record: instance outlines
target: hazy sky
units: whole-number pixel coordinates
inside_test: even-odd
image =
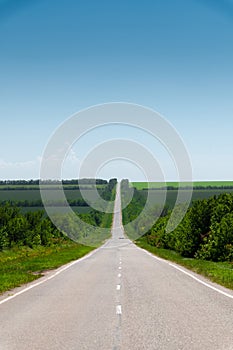
[[[117,0],[58,0],[0,0],[0,115],[1,121],[0,136],[0,178],[38,178],[40,158],[51,133],[68,117],[81,109],[97,104],[115,101],[130,102],[147,106],[157,111],[170,122],[182,137],[190,155],[193,167],[193,176],[195,180],[214,179],[233,180],[233,0]],[[167,180],[175,179],[174,169],[161,147],[145,135],[140,135],[135,131],[118,127],[118,129],[109,128],[101,133],[94,133],[76,145],[68,158],[64,177],[75,177],[78,164],[85,156],[85,152],[99,142],[104,141],[106,137],[130,136],[150,147],[152,152],[158,152],[158,158],[165,170]],[[112,167],[105,166],[100,173],[100,177],[127,177],[133,180],[143,179],[136,168],[120,163],[112,162]]]

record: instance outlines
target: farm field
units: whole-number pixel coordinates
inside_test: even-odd
[[[31,187],[24,187],[19,190],[16,186],[13,190],[11,186],[9,189],[0,187],[0,202],[7,201],[29,201],[29,202],[41,200],[41,196],[39,187],[35,188]],[[64,192],[67,200],[76,200],[83,199],[80,188],[74,187],[69,186],[65,185],[64,188]],[[51,186],[45,189],[49,190],[50,198],[51,200],[55,200],[61,197],[59,195],[61,190],[57,186],[53,188]],[[91,199],[94,192],[92,186],[85,186],[84,188],[86,196]],[[104,190],[104,186],[98,186],[98,189]]]
[[[25,200],[32,201],[41,200],[41,197],[39,188],[37,189],[29,189],[31,190],[26,189],[18,190],[20,189],[8,190],[4,190],[0,189],[0,201],[4,201],[8,200],[15,201],[21,201]],[[70,200],[74,200],[81,199],[82,197],[79,189],[71,189],[65,188],[64,193],[65,191],[66,198]],[[55,201],[58,196],[58,194],[60,190],[56,189],[50,189],[52,195],[51,196]]]
[[[131,185],[137,189],[140,190],[148,188],[153,188],[157,189],[162,188],[167,186],[170,187],[178,187],[180,183],[176,182],[149,182],[151,183],[143,182],[132,182]],[[233,189],[233,181],[194,181],[193,183],[193,187],[219,187],[232,187]],[[190,186],[190,182],[182,182],[180,187],[185,187]]]
[[[44,209],[41,199],[40,189],[38,185],[9,185],[0,185],[0,204],[9,201],[19,206],[22,214],[29,212],[33,212]],[[91,211],[91,207],[87,206],[82,196],[81,191],[78,186],[70,185],[64,185],[64,191],[67,201],[69,201],[73,211],[79,214],[89,213]],[[49,185],[44,187],[45,190],[49,190],[49,194],[50,196],[49,201],[60,202],[60,191],[61,191],[57,185]],[[85,193],[88,199],[92,201],[94,192],[93,189],[93,185],[81,185],[84,190],[85,188]],[[61,204],[54,206],[54,211],[57,213],[64,213],[65,207]],[[97,185],[98,190],[104,191],[106,185]],[[50,203],[50,207],[53,207],[53,203]]]
[[[167,207],[171,209],[174,205],[176,201],[178,192],[177,188],[178,184],[177,182],[169,182],[165,184],[169,187],[166,191],[164,183],[158,182],[149,183],[149,187],[146,182],[134,182],[130,184],[146,196],[147,195],[148,188],[153,201],[156,205],[160,205],[162,202],[162,198],[165,190],[166,192],[166,203]],[[194,182],[193,187],[192,197],[192,201],[198,200],[207,199],[215,195],[217,196],[224,193],[233,193],[233,182],[227,181],[217,181],[213,182],[211,181],[207,182]],[[185,187],[187,187],[187,183],[183,183],[182,193],[185,194],[186,190]]]
[[[232,193],[233,195],[233,189],[227,189],[229,190],[223,189],[209,189],[195,190],[194,188],[192,195],[192,202],[196,200],[197,200],[207,199],[215,195],[217,196],[223,193]],[[167,190],[166,197],[166,204],[169,208],[173,207],[176,201],[178,190]],[[159,205],[161,202],[160,198],[161,198],[163,191],[164,190],[151,190],[150,192],[154,201],[154,203]],[[145,197],[147,194],[147,190],[141,190],[142,193],[145,193]],[[186,190],[182,190],[183,194]]]

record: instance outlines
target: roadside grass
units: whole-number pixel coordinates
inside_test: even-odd
[[[217,283],[225,287],[233,290],[233,263],[227,262],[215,262],[197,259],[189,258],[185,258],[181,256],[181,255],[174,251],[169,250],[155,247],[148,244],[145,237],[141,237],[135,241],[135,244],[161,258],[174,262],[191,270],[207,278],[213,282]]]
[[[93,247],[84,246],[68,240],[67,239],[50,247],[40,247],[33,249],[24,247],[20,248],[16,248],[6,251],[0,252],[0,294],[11,289],[32,281],[42,276],[44,271],[55,269],[69,262],[80,258],[94,249]]]

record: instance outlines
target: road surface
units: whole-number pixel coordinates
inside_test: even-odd
[[[186,274],[186,269],[178,270],[175,265],[156,258],[143,250],[138,248],[128,240],[124,239],[121,221],[120,194],[118,189],[115,204],[115,213],[111,239],[103,246],[86,257],[53,272],[31,284],[17,289],[10,297],[6,295],[0,297],[0,350],[93,350],[195,350],[233,350],[233,292],[215,285],[192,273]]]

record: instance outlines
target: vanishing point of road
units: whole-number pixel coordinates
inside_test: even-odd
[[[83,258],[48,274],[35,282],[0,297],[0,350],[147,350],[233,350],[233,292],[210,282],[187,270],[158,258],[137,247],[129,240],[124,237],[121,216],[120,190],[118,185],[112,231],[112,238],[101,247]]]

